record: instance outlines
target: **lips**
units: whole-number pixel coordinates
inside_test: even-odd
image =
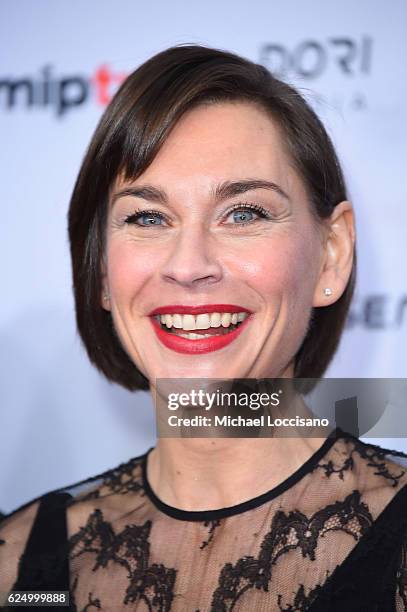
[[[177,305],[163,306],[155,309],[149,313],[150,321],[159,340],[168,348],[176,352],[190,354],[200,354],[218,350],[232,343],[241,333],[250,320],[252,312],[243,307],[229,304],[208,304],[196,306]]]

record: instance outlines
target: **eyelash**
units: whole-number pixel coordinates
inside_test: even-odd
[[[141,217],[147,215],[154,215],[162,220],[166,220],[165,216],[161,213],[152,209],[143,209],[137,208],[134,212],[127,216],[123,219],[124,223],[132,224],[136,221]],[[145,228],[149,226],[144,226]],[[143,227],[141,224],[140,227]]]
[[[225,215],[227,217],[236,210],[252,210],[260,215],[264,219],[272,219],[273,217],[271,213],[261,206],[257,204],[243,202],[234,205],[229,209]],[[136,224],[135,222],[141,217],[145,215],[150,215],[155,216],[165,221],[167,220],[163,214],[153,209],[143,209],[137,208],[132,214],[128,215],[123,219],[124,223],[131,224]],[[234,224],[231,225],[241,226],[245,226],[253,223],[256,219]],[[139,225],[139,227],[154,227],[152,226],[144,225]]]
[[[229,210],[226,215],[227,217],[236,210],[241,210],[239,209],[248,210],[252,210],[257,213],[261,216],[261,218],[269,220],[273,218],[272,214],[260,205],[246,202],[242,202],[234,205]],[[244,226],[253,223],[256,219],[255,220],[243,222],[233,225],[240,226]]]

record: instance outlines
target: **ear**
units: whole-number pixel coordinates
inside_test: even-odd
[[[100,269],[102,284],[102,289],[100,299],[100,303],[103,309],[110,311],[110,293],[108,284],[107,279],[107,275],[105,262],[103,257],[100,265]]]
[[[347,285],[351,273],[354,255],[355,233],[355,223],[352,205],[349,201],[341,201],[334,209],[330,217],[324,220],[324,232],[323,259],[317,285],[316,285],[313,302],[314,307],[327,306],[337,301],[343,293]],[[330,290],[329,294],[324,293],[326,289]]]

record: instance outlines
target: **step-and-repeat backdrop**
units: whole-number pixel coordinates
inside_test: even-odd
[[[66,212],[75,177],[89,139],[104,108],[123,78],[151,55],[177,43],[198,43],[231,50],[261,63],[301,89],[326,124],[343,163],[357,218],[359,267],[357,291],[343,342],[327,377],[406,377],[407,305],[406,243],[407,239],[406,121],[407,77],[407,6],[403,0],[326,2],[319,0],[307,2],[252,0],[190,2],[185,0],[147,2],[94,0],[59,1],[3,0],[0,7],[0,68],[1,180],[0,373],[1,439],[0,510],[8,511],[44,491],[90,476],[142,452],[155,443],[155,428],[152,404],[148,394],[132,394],[108,383],[89,365],[75,330],[66,222]],[[382,440],[385,446],[407,450],[406,438]]]

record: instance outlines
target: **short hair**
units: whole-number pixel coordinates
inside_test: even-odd
[[[313,215],[318,221],[328,217],[339,202],[347,199],[344,177],[332,143],[321,121],[298,91],[274,76],[264,67],[230,52],[196,45],[180,45],[165,50],[152,57],[126,78],[106,109],[91,140],[74,187],[68,214],[68,224],[77,328],[90,360],[107,378],[130,390],[145,390],[149,388],[149,381],[138,369],[124,349],[114,328],[111,313],[101,307],[102,277],[101,263],[105,248],[105,239],[110,190],[119,174],[126,179],[136,179],[152,162],[176,123],[188,110],[203,104],[239,101],[251,102],[263,108],[278,125],[288,154],[304,185]],[[299,378],[321,378],[336,351],[344,327],[355,284],[356,255],[346,289],[337,301],[325,307],[313,308],[306,335],[295,357],[294,377]]]

